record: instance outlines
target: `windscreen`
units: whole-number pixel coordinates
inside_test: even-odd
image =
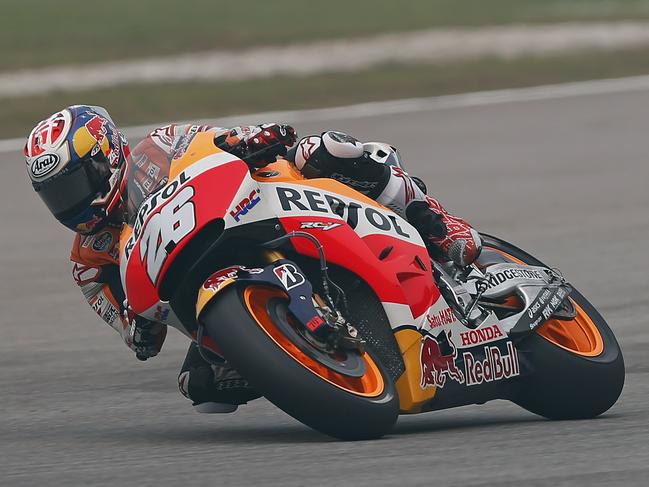
[[[127,171],[126,176],[127,180],[126,193],[128,222],[132,223],[139,207],[146,198],[166,184],[168,180],[171,162],[171,156],[152,143],[148,138],[137,145],[127,160]]]

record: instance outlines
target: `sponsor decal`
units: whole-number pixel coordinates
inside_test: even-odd
[[[529,323],[529,329],[532,330],[549,319],[560,306],[564,299],[569,295],[569,291],[563,287],[558,287],[555,292],[548,288],[547,288],[539,295],[528,309],[527,314],[529,319],[534,320]]]
[[[112,326],[117,320],[119,316],[119,311],[113,304],[109,302],[108,306],[107,306],[105,311],[101,314],[101,318],[107,323]]]
[[[541,271],[533,269],[515,268],[511,268],[492,274],[490,274],[486,282],[487,286],[487,289],[490,289],[504,283],[504,282],[518,278],[546,281],[546,276]]]
[[[313,153],[320,145],[321,141],[320,137],[310,136],[302,140],[299,145],[299,148],[303,161],[307,161]],[[301,167],[298,168],[302,169]]]
[[[213,274],[204,282],[203,287],[205,289],[210,289],[217,292],[228,282],[238,277],[238,271],[244,271],[250,274],[259,274],[264,272],[264,269],[258,268],[248,268],[244,266],[233,266],[219,271]]]
[[[317,222],[303,222],[300,227],[300,229],[319,229],[323,231],[327,231],[341,226],[343,225],[341,223],[329,222],[324,222],[321,221]]]
[[[489,326],[460,333],[461,345],[464,348],[479,345],[497,340],[505,336],[497,323]]]
[[[113,326],[113,325],[119,316],[119,311],[102,291],[98,294],[96,298],[91,304],[92,309],[100,316],[100,318],[110,325]]]
[[[141,153],[143,154],[132,154],[131,159],[135,166],[140,169],[148,162],[150,162],[150,161],[149,157],[145,154]]]
[[[361,218],[376,229],[386,232],[393,232],[408,239],[412,237],[401,228],[397,215],[386,213],[376,208],[369,206],[363,206],[354,202],[345,202],[337,196],[306,189],[299,188],[276,187],[277,194],[283,211],[309,211],[332,215],[344,218],[353,229],[357,227]]]
[[[94,236],[81,235],[81,240],[80,238],[81,246],[82,248],[86,248],[90,247],[90,246],[94,240]]]
[[[31,165],[30,170],[34,177],[41,177],[51,172],[58,165],[60,161],[60,157],[56,154],[47,153],[49,154],[44,154],[35,159]]]
[[[154,143],[165,150],[169,149],[173,143],[174,131],[172,126],[166,126],[157,129],[153,131],[150,135]]]
[[[156,207],[173,197],[179,188],[192,178],[183,170],[179,176],[168,184],[149,196],[149,198],[143,202],[139,209],[133,225],[133,232],[125,246],[125,255],[128,260],[147,218]]]
[[[268,171],[258,172],[255,174],[260,177],[267,178],[271,178],[280,175],[280,172],[273,170],[272,171]]]
[[[415,197],[415,191],[412,179],[408,175],[401,167],[391,166],[390,168],[394,176],[401,178],[403,182],[405,190],[405,204],[408,205]]]
[[[542,306],[547,302],[552,294],[552,292],[550,289],[546,288],[537,298],[533,304],[528,308],[527,312],[530,319],[533,319]]]
[[[93,250],[99,252],[103,252],[107,250],[111,244],[113,239],[112,234],[107,231],[97,235],[94,239],[92,246]]]
[[[94,146],[90,153],[90,156],[93,157],[98,154],[101,149],[99,145],[100,144],[98,144]]]
[[[436,337],[427,335],[423,338],[420,355],[421,371],[421,382],[420,384],[423,389],[430,387],[444,388],[447,378],[462,384],[465,380],[463,372],[457,368],[455,361],[457,354],[457,350],[450,339],[451,333],[447,336],[443,332]]]
[[[286,263],[274,268],[273,272],[283,286],[287,291],[299,286],[305,282],[305,278],[296,268],[293,264]]]
[[[335,172],[330,175],[331,178],[336,180],[348,186],[361,190],[367,191],[377,187],[379,182],[367,181],[363,181]]]
[[[312,332],[316,330],[321,326],[324,324],[324,320],[319,316],[315,316],[306,323],[306,327]]]
[[[106,128],[107,120],[104,118],[96,115],[86,122],[85,127],[93,138],[100,144],[102,143],[106,135]]]
[[[444,309],[431,315],[432,314],[427,315],[426,319],[428,323],[431,328],[435,328],[455,322],[457,319],[454,312],[453,312],[452,308],[448,307]]]
[[[118,130],[113,130],[111,137],[112,147],[110,151],[108,156],[108,160],[110,164],[113,168],[117,167],[118,162],[119,163],[121,151],[121,140],[120,136],[117,131]]]
[[[236,222],[240,222],[241,218],[247,214],[251,210],[261,201],[261,197],[259,195],[259,189],[255,189],[245,198],[238,203],[234,209],[230,211],[230,214]]]
[[[156,311],[154,315],[154,320],[158,322],[162,322],[166,321],[169,315],[170,311],[169,307],[164,307],[160,305],[156,306]]]
[[[150,177],[150,178],[157,179],[160,173],[161,169],[160,167],[152,162],[149,162],[149,165],[146,172],[146,175]]]
[[[81,223],[76,226],[76,231],[82,233],[87,233],[91,231],[98,224],[103,220],[100,215],[94,214],[91,219],[85,222]]]
[[[463,352],[463,359],[465,364],[466,380],[466,386],[478,385],[484,383],[507,379],[520,375],[520,368],[517,354],[512,342],[507,342],[507,353],[503,353],[497,346],[484,346],[485,358],[477,360],[473,352]]]

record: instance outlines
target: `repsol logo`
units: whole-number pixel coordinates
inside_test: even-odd
[[[169,199],[175,194],[178,189],[191,179],[183,170],[178,177],[170,182],[160,190],[153,194],[146,200],[142,204],[139,210],[133,226],[133,232],[125,246],[125,255],[128,260],[137,240],[148,216],[153,210],[165,201]]]
[[[353,229],[357,227],[361,218],[377,229],[388,232],[394,232],[399,235],[408,238],[412,237],[401,227],[397,216],[388,214],[370,206],[364,206],[354,202],[345,202],[337,196],[310,190],[281,187],[277,187],[276,191],[283,211],[309,211],[338,216],[346,220]]]
[[[545,280],[545,276],[540,271],[520,268],[510,268],[490,275],[487,281],[488,290],[511,279],[520,278],[538,280]]]
[[[137,237],[147,217],[151,212],[154,209],[166,200],[170,198],[175,194],[176,190],[190,180],[186,173],[182,172],[179,176],[161,189],[152,195],[148,200],[144,201],[138,212],[138,214],[134,226],[133,234]]]

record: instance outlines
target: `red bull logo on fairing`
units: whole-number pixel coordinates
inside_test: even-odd
[[[420,357],[422,374],[421,379],[421,388],[434,387],[443,388],[446,382],[447,377],[458,382],[458,383],[463,384],[465,380],[463,372],[457,368],[455,361],[457,354],[457,350],[450,340],[446,339],[445,335],[441,333],[440,337],[444,337],[443,343],[444,347],[440,347],[439,338],[435,338],[430,336],[425,336],[423,340]],[[450,353],[442,354],[442,348],[450,348]]]
[[[472,352],[465,352],[463,356],[467,378],[466,384],[469,386],[482,384],[482,383],[508,379],[520,375],[520,367],[516,350],[512,342],[507,342],[507,353],[503,353],[497,346],[484,346],[485,359],[477,359]]]

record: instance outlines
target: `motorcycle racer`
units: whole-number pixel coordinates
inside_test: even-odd
[[[37,193],[60,222],[77,233],[71,253],[72,274],[92,309],[119,333],[138,359],[145,360],[158,354],[166,338],[166,325],[135,315],[126,304],[119,273],[119,237],[128,209],[166,182],[171,161],[183,153],[195,133],[213,131],[216,146],[245,160],[254,168],[262,167],[283,155],[307,178],[326,177],[336,179],[390,208],[409,221],[423,235],[434,258],[451,260],[459,266],[466,266],[476,259],[481,249],[480,236],[465,221],[451,215],[434,199],[426,194],[425,184],[411,177],[399,166],[389,164],[396,159],[396,149],[386,144],[374,143],[364,144],[347,134],[331,131],[302,138],[298,143],[294,128],[286,125],[272,124],[226,128],[188,124],[171,124],[154,130],[130,152],[127,140],[118,130],[107,111],[100,107],[79,105],[69,107],[40,122],[29,135],[24,151],[28,174]],[[178,379],[181,392],[192,401],[199,412],[232,412],[241,404],[259,396],[238,373],[217,356],[211,358],[222,365],[211,365],[202,358],[196,344],[191,344]],[[126,181],[132,181],[128,195]]]

